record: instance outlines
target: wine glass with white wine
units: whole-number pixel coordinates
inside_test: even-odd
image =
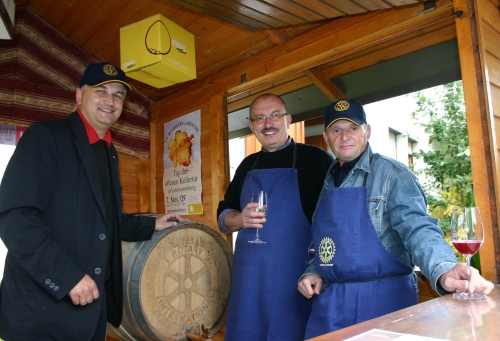
[[[268,204],[267,201],[267,193],[264,191],[256,191],[258,192],[253,192],[251,200],[252,203],[258,203],[258,207],[255,209],[259,212],[261,212],[266,213]],[[248,241],[249,243],[258,244],[263,244],[267,242],[261,240],[259,237],[259,228],[257,228],[256,231],[256,238],[253,240]]]

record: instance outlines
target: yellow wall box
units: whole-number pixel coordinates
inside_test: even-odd
[[[194,79],[196,78],[194,36],[190,33],[160,14],[158,14],[121,28],[120,29],[120,45],[121,67],[128,77],[132,78],[157,88],[161,88]]]

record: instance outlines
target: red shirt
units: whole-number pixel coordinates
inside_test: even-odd
[[[99,141],[100,139],[98,135],[95,130],[90,124],[78,108],[77,107],[77,111],[84,125],[90,144],[93,144]],[[106,147],[110,148],[112,140],[110,131],[108,129],[103,139],[106,143]]]

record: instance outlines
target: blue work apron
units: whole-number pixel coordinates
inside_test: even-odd
[[[315,251],[315,266],[320,275],[331,282],[321,294],[313,298],[313,309],[307,325],[306,338],[311,338],[402,309],[418,303],[418,294],[412,268],[395,259],[383,246],[370,218],[368,209],[367,188],[363,186],[352,188],[333,188],[327,191],[316,210],[313,220],[313,236]]]
[[[312,237],[310,224],[303,213],[299,191],[294,149],[293,168],[263,169],[252,170],[248,173],[242,188],[240,204],[242,210],[250,200],[252,191],[263,190],[268,193],[268,210],[266,214],[266,222],[259,231],[259,237],[267,244],[252,244],[247,241],[255,239],[256,229],[250,228],[240,229],[237,237],[233,262],[232,280],[225,336],[225,341],[300,341],[304,339],[305,328],[311,309],[312,300],[307,300],[297,291],[297,282],[307,265],[308,251]]]

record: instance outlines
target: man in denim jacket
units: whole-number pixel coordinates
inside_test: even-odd
[[[445,240],[436,220],[427,213],[427,203],[424,193],[415,176],[405,165],[393,159],[372,152],[368,142],[370,130],[363,107],[359,102],[340,100],[329,105],[325,111],[325,129],[323,136],[337,158],[328,171],[313,218],[312,229],[316,257],[299,282],[298,290],[307,298],[313,297],[313,309],[307,326],[306,339],[323,334],[392,312],[418,303],[417,281],[413,269],[416,264],[440,294],[465,291],[489,293],[494,285],[480,276],[477,270],[472,268],[470,282],[467,281],[467,270],[465,265],[458,262],[452,250]]]

